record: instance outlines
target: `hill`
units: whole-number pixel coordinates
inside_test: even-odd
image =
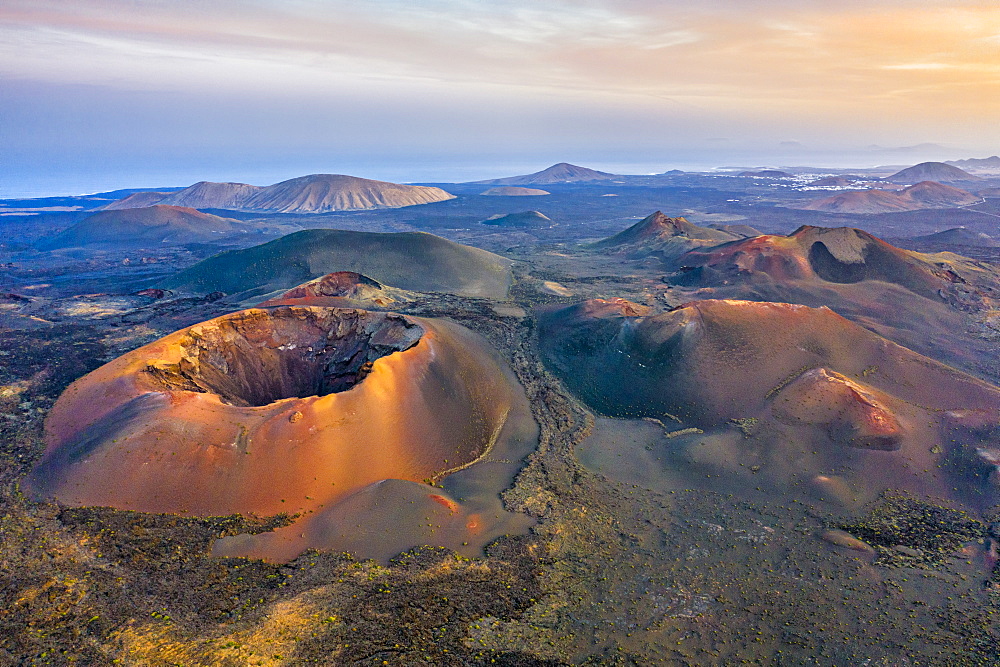
[[[223,183],[202,181],[180,191],[168,195],[159,203],[196,208],[231,209],[236,210],[241,209],[247,200],[263,188],[242,183]]]
[[[498,186],[484,191],[479,195],[488,196],[539,196],[552,194],[550,192],[540,189],[512,186]]]
[[[514,213],[503,215],[499,214],[482,221],[482,224],[503,227],[526,228],[550,227],[554,225],[551,219],[540,212],[532,210],[523,212]]]
[[[667,263],[675,270],[666,280],[677,285],[709,289],[715,298],[796,303],[813,307],[828,306],[838,313],[912,349],[987,378],[1000,380],[1000,370],[995,363],[995,344],[973,332],[984,326],[972,320],[969,314],[1000,306],[1000,272],[993,266],[949,253],[928,254],[900,249],[860,229],[803,226],[788,236],[765,235],[708,248],[691,250]]]
[[[161,205],[140,208],[102,211],[89,216],[67,230],[39,244],[42,249],[97,245],[136,246],[155,246],[218,242],[238,234],[244,234],[251,230],[248,225],[240,221],[201,212],[191,208]]]
[[[539,339],[548,365],[585,401],[603,414],[622,417],[648,417],[660,420],[673,435],[660,454],[680,471],[720,474],[752,483],[791,486],[837,470],[867,500],[885,488],[903,488],[915,492],[950,497],[975,505],[990,503],[990,456],[963,444],[981,421],[1000,418],[1000,389],[893,343],[825,308],[730,300],[695,301],[659,315],[630,314],[627,308],[588,308],[586,303],[547,312],[540,322]]]
[[[523,185],[591,182],[617,179],[618,175],[598,171],[566,163],[558,163],[540,171],[532,174],[481,181],[476,181],[477,184],[508,185]]]
[[[165,287],[203,293],[219,291],[229,294],[246,293],[247,297],[283,290],[330,273],[352,271],[404,290],[451,293],[490,298],[504,298],[513,280],[510,260],[486,251],[460,244],[423,232],[379,233],[314,229],[294,233],[255,247],[225,252],[207,259],[175,275],[164,283]]]
[[[119,210],[148,207],[159,203],[170,193],[166,192],[152,191],[146,191],[129,194],[123,198],[97,208],[96,210]]]
[[[924,162],[901,170],[887,177],[886,180],[897,183],[906,184],[917,183],[923,181],[935,181],[940,183],[963,182],[973,182],[981,179],[957,167],[941,162]]]
[[[617,234],[593,244],[591,248],[635,258],[657,255],[665,258],[679,255],[694,248],[713,246],[743,238],[746,234],[695,225],[682,217],[673,218],[665,216],[661,211],[657,211],[639,222]]]
[[[1000,247],[1000,239],[996,239],[984,233],[973,231],[964,227],[954,228],[931,234],[913,237],[913,240],[918,241],[938,244],[955,245],[962,245],[984,247]]]
[[[980,198],[966,191],[941,183],[930,181],[922,181],[899,192],[874,189],[868,190],[842,192],[829,197],[814,200],[794,208],[835,213],[864,214],[875,214],[899,212],[936,208],[950,208],[972,204],[978,202]]]

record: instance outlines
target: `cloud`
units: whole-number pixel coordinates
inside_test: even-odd
[[[403,142],[407,133],[378,131],[379,124],[421,135],[420,150],[436,145],[471,146],[500,131],[518,139],[510,145],[598,145],[705,145],[710,136],[753,137],[769,148],[791,135],[812,147],[833,142],[913,144],[930,136],[958,144],[995,136],[994,120],[1000,112],[1000,63],[996,50],[1000,13],[995,1],[941,0],[931,6],[924,0],[843,1],[793,0],[748,3],[743,0],[493,0],[489,2],[382,0],[367,3],[345,0],[144,0],[5,0],[0,6],[0,74],[9,107],[56,113],[59,97],[26,99],[10,82],[25,81],[60,87],[86,83],[102,91],[106,102],[92,101],[96,132],[113,132],[114,123],[99,123],[100,113],[115,115],[109,105],[142,91],[162,102],[135,105],[136,118],[126,119],[138,142],[145,126],[195,133],[202,118],[224,136],[226,116],[238,117],[247,134],[289,144],[308,142],[309,132],[290,132],[288,124],[355,141],[360,152],[365,141]],[[177,111],[158,116],[157,103]],[[213,134],[207,131],[197,136],[210,144]]]

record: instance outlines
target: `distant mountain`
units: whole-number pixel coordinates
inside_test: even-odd
[[[941,162],[924,162],[897,172],[887,177],[887,181],[904,184],[910,184],[925,181],[933,181],[941,183],[966,182],[976,181],[980,179],[957,167]]]
[[[263,189],[262,187],[239,183],[223,183],[202,181],[180,191],[169,195],[158,203],[196,208],[230,209],[237,210],[241,208],[250,197]]]
[[[692,249],[715,246],[724,243],[745,238],[745,234],[694,225],[683,217],[673,218],[665,216],[662,212],[657,211],[639,222],[613,236],[593,244],[592,248],[601,250],[634,258],[639,258],[653,255],[668,258],[677,256]]]
[[[538,196],[551,194],[550,192],[540,189],[512,186],[497,186],[489,189],[479,194],[486,196]]]
[[[611,180],[619,177],[616,175],[566,163],[558,163],[542,171],[527,175],[480,181],[474,183],[479,184],[504,185],[526,185],[541,184],[574,183]]]
[[[153,192],[141,192],[104,206],[102,210],[115,210],[161,204],[203,208],[289,213],[321,213],[335,211],[401,207],[447,200],[455,197],[436,187],[404,185],[343,175],[315,174],[292,179],[264,187],[238,183],[219,183],[203,181],[173,193]]]
[[[937,243],[953,245],[962,245],[982,247],[1000,247],[1000,239],[996,239],[982,232],[975,232],[964,227],[957,227],[932,234],[915,237],[911,240],[932,243]]]
[[[842,192],[832,196],[811,201],[795,208],[834,213],[873,214],[908,211],[914,209],[913,205],[904,201],[895,193],[882,190],[863,190]]]
[[[158,204],[186,207],[200,209],[220,209],[239,210],[250,196],[263,189],[262,187],[239,183],[221,183],[203,181],[175,192],[140,192],[104,206],[100,210],[119,210],[129,208],[136,208]]]
[[[976,203],[980,198],[966,191],[936,182],[924,181],[897,192],[873,189],[867,190],[842,192],[832,196],[811,201],[794,208],[835,213],[864,214],[875,214],[910,211],[932,208],[949,208]]]
[[[96,210],[120,210],[141,208],[155,205],[159,203],[171,193],[156,191],[145,191],[131,194],[123,198],[97,208]]]
[[[215,242],[234,235],[248,232],[250,228],[243,222],[201,212],[191,208],[161,205],[155,205],[141,208],[102,211],[89,216],[65,231],[39,245],[45,249],[97,245],[136,246],[157,246]]]
[[[979,159],[974,158],[959,160],[947,161],[946,164],[965,170],[971,171],[1000,172],[1000,156],[995,156]]]
[[[503,215],[495,215],[481,222],[482,224],[503,227],[514,227],[519,228],[536,227],[551,227],[553,224],[552,220],[541,212],[532,210],[528,211]]]
[[[922,181],[903,190],[899,193],[901,197],[922,205],[923,208],[947,208],[972,204],[978,202],[980,198],[964,190],[940,183],[931,181]]]
[[[380,283],[414,291],[451,293],[489,298],[505,298],[513,279],[510,260],[483,250],[463,245],[426,233],[378,233],[323,229],[312,229],[297,232],[258,246],[221,253],[196,264],[165,281],[165,287],[203,293],[218,291],[250,297],[287,289],[329,273],[348,271],[362,274]]]
[[[392,208],[423,204],[453,199],[453,195],[435,187],[404,185],[343,175],[316,174],[291,179],[260,189],[243,203],[240,209],[284,213],[321,213],[335,211]]]

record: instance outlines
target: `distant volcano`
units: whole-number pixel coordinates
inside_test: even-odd
[[[917,183],[923,181],[935,181],[944,183],[959,182],[973,182],[981,179],[957,167],[941,162],[925,162],[902,170],[890,176],[886,180],[897,183],[908,184]]]
[[[611,180],[617,178],[617,175],[598,171],[566,163],[559,163],[541,171],[527,175],[480,181],[476,181],[477,184],[508,185],[524,185],[570,183],[576,183]]]

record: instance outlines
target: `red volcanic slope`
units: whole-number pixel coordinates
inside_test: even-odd
[[[961,279],[933,257],[895,247],[862,230],[847,227],[833,228],[803,226],[788,236],[766,235],[739,241],[704,250],[692,250],[676,260],[689,268],[685,280],[709,284],[724,280],[729,282],[754,280],[764,277],[777,281],[823,281],[835,283],[855,283],[867,280],[876,280],[897,284],[920,295],[935,295],[939,289]]]
[[[520,392],[482,344],[463,328],[446,322],[355,310],[297,307],[239,311],[183,330],[114,360],[71,385],[58,401],[46,423],[47,452],[25,484],[37,498],[54,498],[69,505],[103,505],[153,512],[185,512],[200,516],[234,513],[306,512],[330,505],[370,483],[391,477],[419,482],[476,460],[492,447]]]

